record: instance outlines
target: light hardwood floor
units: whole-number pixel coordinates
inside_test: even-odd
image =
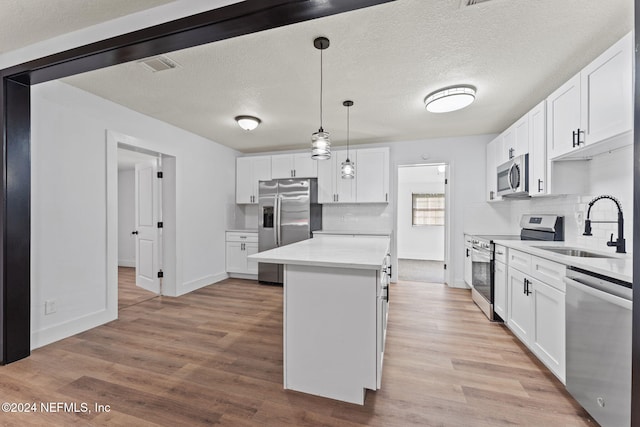
[[[87,402],[92,413],[0,413],[0,426],[57,425],[189,426],[218,424],[230,426],[294,425],[299,426],[488,426],[511,425],[542,426],[579,426],[596,425],[553,376],[501,325],[489,323],[472,302],[468,291],[452,289],[436,284],[402,282],[392,285],[387,345],[381,391],[368,393],[364,407],[282,390],[282,287],[263,286],[251,281],[230,279],[178,298],[155,297],[120,309],[118,320],[34,351],[29,358],[0,368],[0,394],[5,402]],[[95,412],[94,404],[110,405],[110,412]]]

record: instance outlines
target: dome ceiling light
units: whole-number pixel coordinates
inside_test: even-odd
[[[234,117],[239,126],[246,131],[250,131],[255,129],[261,122],[259,118],[251,116],[244,115],[240,116]]]
[[[432,93],[425,98],[424,101],[427,111],[434,113],[443,113],[455,111],[466,107],[472,103],[475,100],[476,90],[475,86],[465,85],[459,85],[441,89]]]

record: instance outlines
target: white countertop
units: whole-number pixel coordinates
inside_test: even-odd
[[[248,233],[256,233],[259,231],[256,229],[228,229],[225,231],[229,232],[233,232]]]
[[[579,268],[606,276],[632,283],[633,259],[631,254],[617,254],[614,252],[608,252],[583,248],[567,242],[553,242],[531,241],[509,240],[494,240],[494,243],[521,251],[562,264]],[[577,257],[564,255],[537,248],[538,246],[553,247],[568,247],[581,249],[586,251],[593,252],[612,257],[608,258]]]
[[[390,239],[386,237],[370,237],[339,236],[331,239],[310,239],[247,256],[248,258],[259,262],[270,263],[359,269],[380,269],[388,252]]]

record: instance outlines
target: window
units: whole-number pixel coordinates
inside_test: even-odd
[[[412,226],[435,225],[444,225],[445,200],[444,193],[429,194],[413,193],[412,196]]]

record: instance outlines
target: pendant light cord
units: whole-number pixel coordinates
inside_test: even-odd
[[[348,106],[347,109],[347,159],[349,159],[349,151],[350,123],[350,106]]]
[[[320,52],[321,56],[320,60],[321,64],[320,71],[320,130],[323,131],[323,109],[322,111],[323,105],[323,51],[321,48]]]

